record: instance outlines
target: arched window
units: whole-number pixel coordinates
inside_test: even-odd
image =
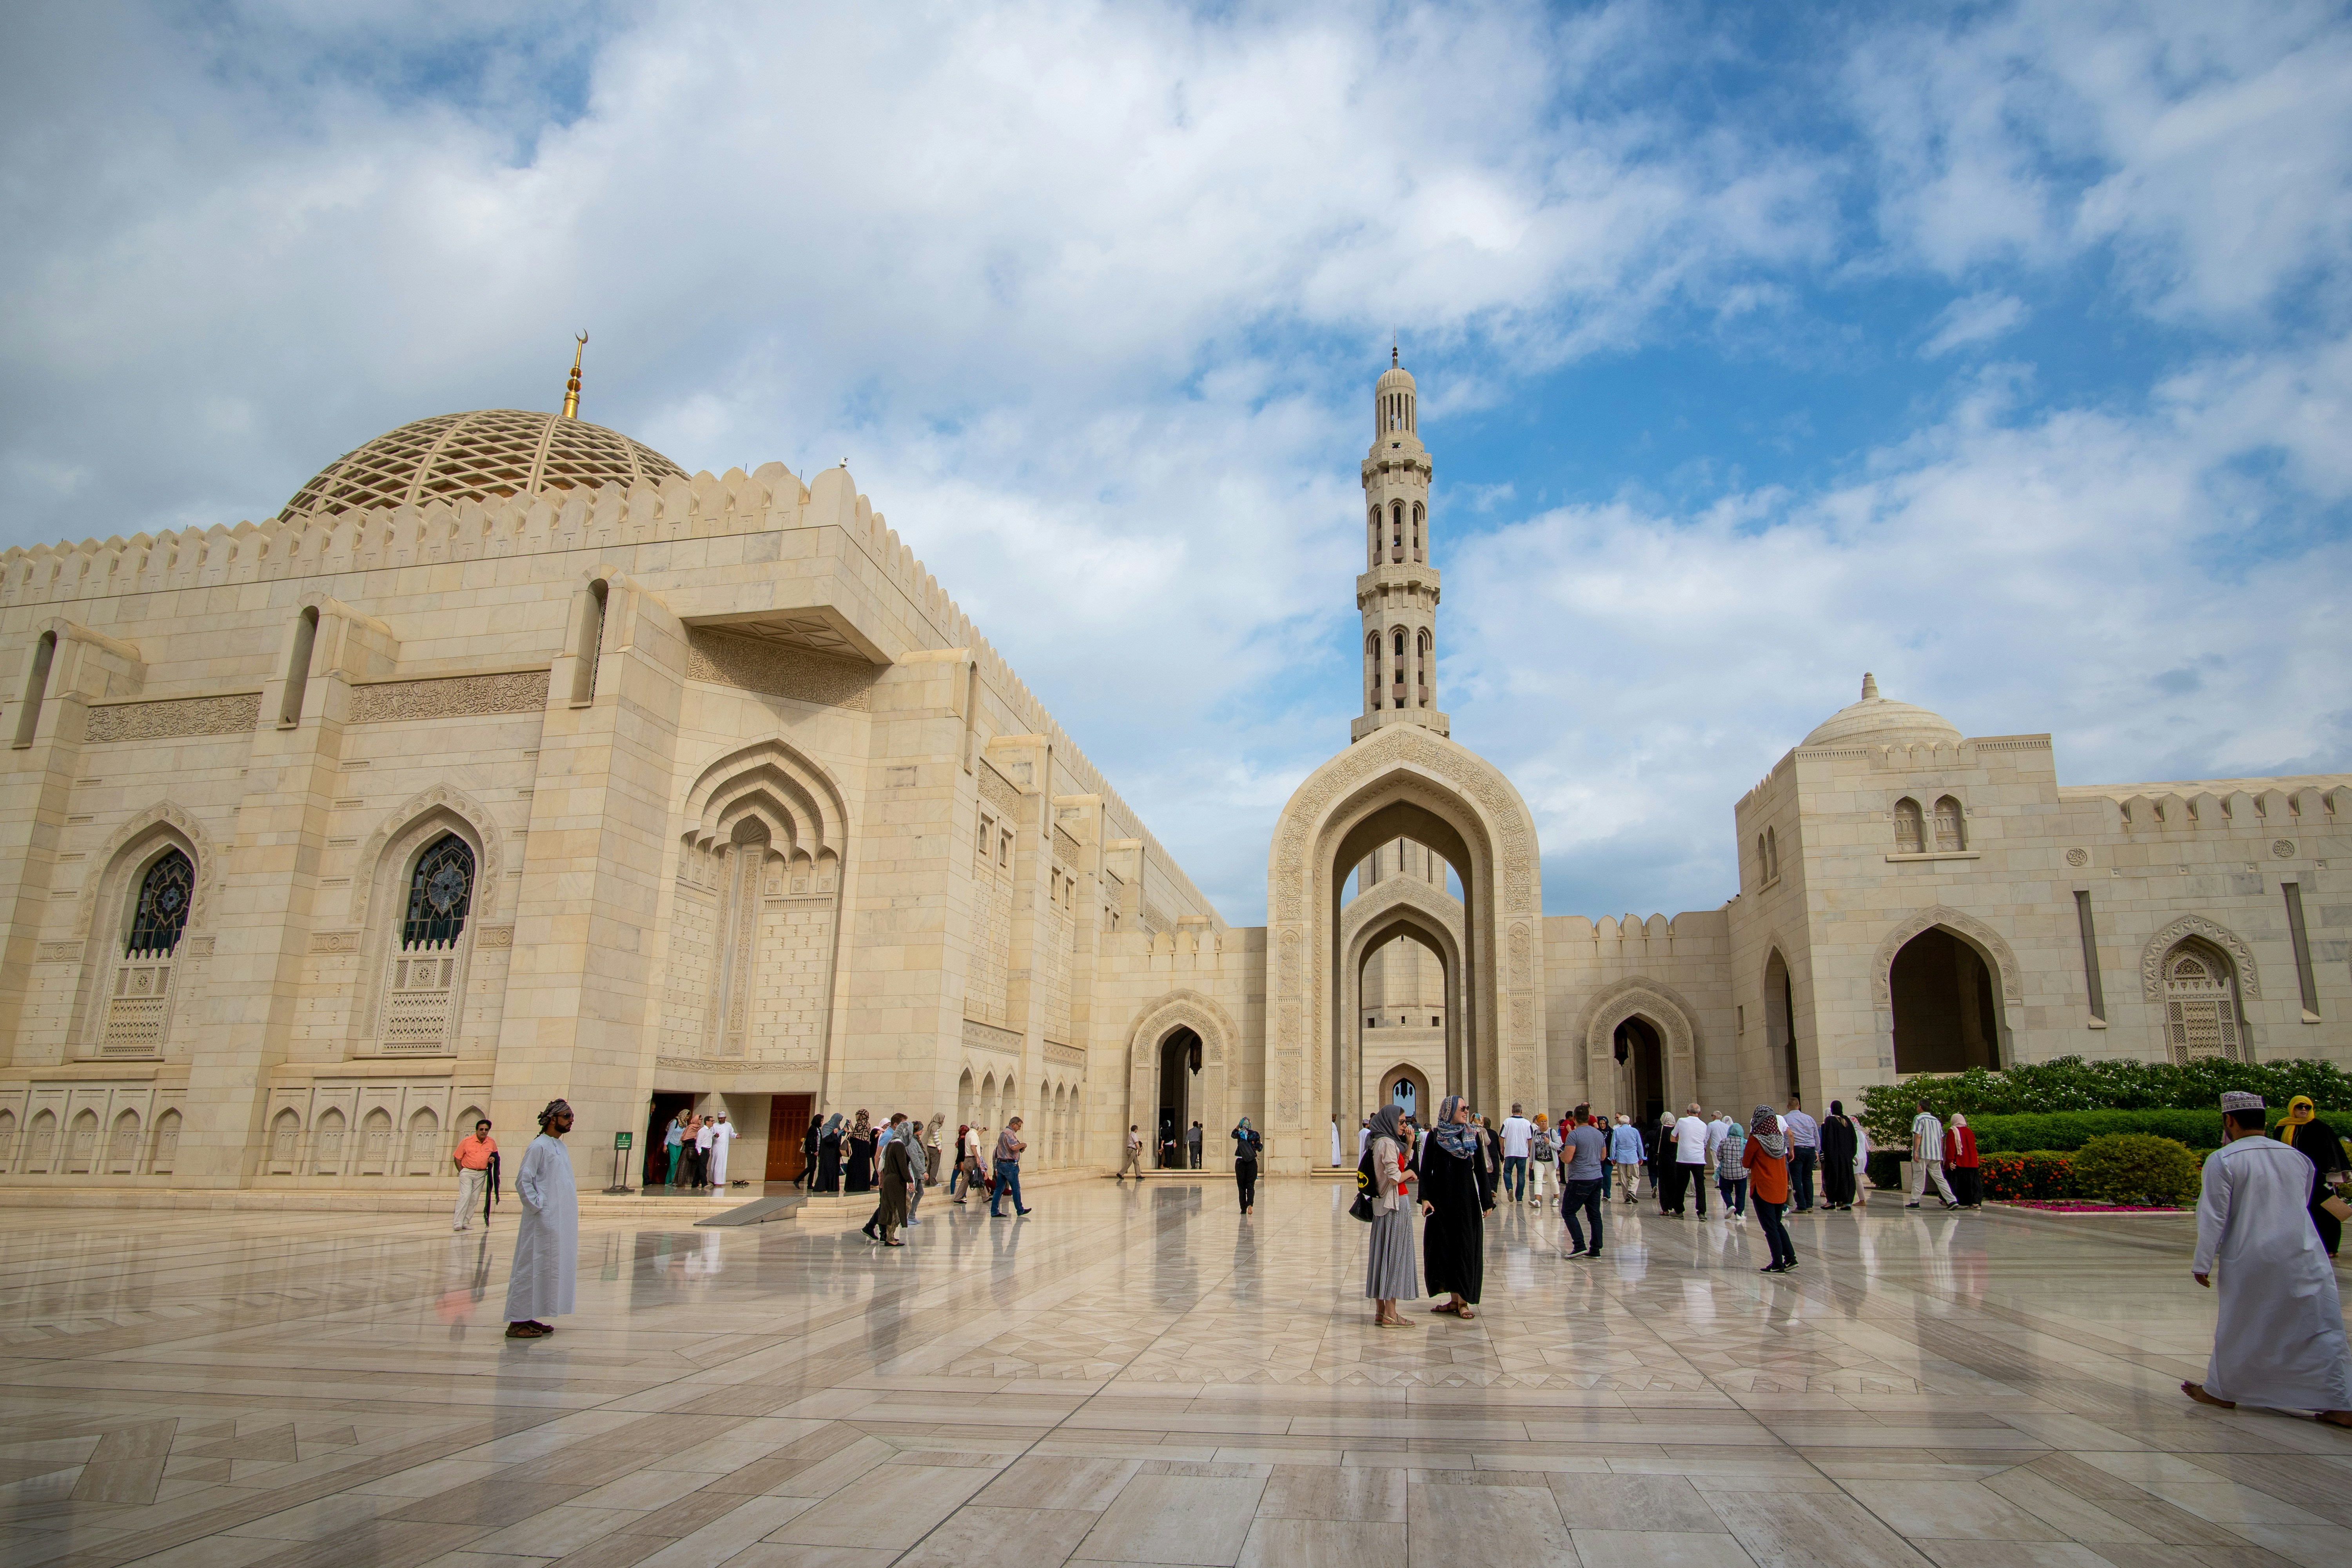
[[[2246,1054],[2231,966],[2220,950],[2194,941],[2181,942],[2168,953],[2162,967],[2166,1002],[2168,1046],[2176,1065],[2201,1058],[2243,1059]]]
[[[1381,516],[1380,506],[1374,505],[1368,510],[1368,568],[1378,566],[1381,557],[1381,542],[1380,538]]]
[[[57,1116],[45,1108],[33,1117],[29,1131],[26,1169],[28,1173],[47,1173],[53,1163],[58,1128]]]
[[[70,1173],[86,1173],[91,1171],[97,1160],[99,1123],[95,1110],[83,1110],[74,1120],[70,1127],[67,1167]]]
[[[141,1120],[136,1110],[125,1110],[117,1117],[110,1136],[106,1169],[110,1173],[134,1173],[137,1168],[141,1141]]]
[[[973,1120],[974,1087],[971,1072],[967,1068],[961,1075],[958,1089],[958,1121],[960,1125],[970,1125]]]
[[[1377,710],[1382,704],[1379,670],[1380,639],[1375,633],[1368,636],[1365,646],[1366,677],[1368,684],[1368,701],[1370,708]]]
[[[1417,706],[1425,707],[1430,705],[1432,679],[1431,665],[1431,652],[1432,639],[1429,632],[1425,628],[1416,635],[1416,670],[1418,689]]]
[[[1947,795],[1937,800],[1934,814],[1936,847],[1938,852],[1958,852],[1966,848],[1962,809],[1956,798]]]
[[[1756,840],[1756,857],[1759,884],[1768,883],[1770,879],[1766,853],[1766,843],[1763,834],[1758,834]]]
[[[1924,852],[1924,820],[1920,805],[1916,800],[1906,797],[1896,802],[1894,810],[1895,849],[1900,854],[1916,854]]]
[[[406,1173],[411,1175],[432,1175],[436,1170],[440,1139],[437,1117],[430,1108],[419,1108],[410,1118],[407,1143]]]
[[[343,1160],[347,1122],[340,1109],[330,1109],[318,1121],[314,1150],[316,1173],[322,1174],[340,1174]]]
[[[53,663],[57,639],[55,631],[42,633],[35,646],[19,710],[13,745],[19,749],[29,747],[35,740]]]
[[[387,1173],[393,1158],[394,1122],[389,1112],[379,1107],[369,1111],[362,1126],[360,1172],[363,1174],[374,1175]]]
[[[1403,628],[1397,628],[1393,635],[1393,653],[1400,664],[1397,679],[1401,681],[1404,679],[1404,674],[1402,664],[1406,655],[1407,635]]]
[[[398,943],[390,955],[381,1035],[382,1049],[398,1054],[435,1054],[443,1051],[459,1022],[457,1000],[462,991],[467,931],[475,886],[477,862],[472,846],[455,833],[443,833],[425,847],[409,871]]]
[[[1764,842],[1769,879],[1777,879],[1780,873],[1778,859],[1776,830],[1769,826],[1765,834]]]
[[[421,854],[412,872],[400,942],[404,950],[415,951],[452,946],[463,931],[469,912],[476,862],[471,847],[455,834],[446,834]]]
[[[184,928],[193,900],[194,867],[184,853],[174,847],[155,860],[142,879],[124,952],[131,957],[167,957],[174,952]]]
[[[1425,515],[1423,504],[1417,501],[1412,506],[1412,559],[1418,563],[1425,559],[1423,537],[1423,526]]]
[[[294,1173],[299,1157],[301,1124],[299,1115],[291,1107],[280,1110],[272,1121],[268,1146],[272,1173],[289,1174]]]
[[[182,1126],[182,1117],[178,1110],[167,1110],[157,1120],[150,1162],[151,1173],[170,1174],[175,1167],[177,1148]]]
[[[1402,501],[1391,502],[1391,560],[1401,563],[1404,558],[1404,507]]]
[[[17,1118],[13,1110],[0,1109],[0,1173],[4,1173],[10,1169],[16,1148],[17,1127]]]
[[[303,711],[319,620],[319,610],[315,607],[305,607],[298,619],[289,652],[286,676],[282,689],[278,728],[290,730],[299,724]]]

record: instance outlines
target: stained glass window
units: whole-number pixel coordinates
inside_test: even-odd
[[[125,954],[166,956],[175,949],[189,915],[193,893],[193,865],[184,852],[174,847],[151,865],[142,879]]]
[[[466,925],[476,867],[472,849],[456,835],[444,835],[420,856],[412,875],[401,940],[404,950],[454,944]]]

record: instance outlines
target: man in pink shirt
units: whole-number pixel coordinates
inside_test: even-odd
[[[461,1233],[469,1229],[472,1213],[480,1204],[490,1162],[497,1155],[497,1145],[490,1136],[492,1123],[487,1119],[478,1121],[472,1134],[459,1142],[452,1156],[460,1177],[460,1187],[453,1217],[453,1229]]]

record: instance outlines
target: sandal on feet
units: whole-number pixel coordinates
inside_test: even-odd
[[[2200,1383],[2183,1382],[2180,1386],[2183,1392],[2195,1402],[2221,1408],[2235,1409],[2235,1402],[2221,1399],[2209,1394]]]
[[[504,1336],[509,1339],[525,1339],[543,1337],[552,1331],[532,1323],[509,1323]]]
[[[2315,1413],[2314,1419],[2322,1424],[2352,1429],[2352,1411],[2330,1411]]]

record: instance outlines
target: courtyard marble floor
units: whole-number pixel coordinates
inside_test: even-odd
[[[1020,1223],[932,1201],[903,1251],[869,1250],[850,1215],[739,1230],[693,1230],[647,1216],[585,1221],[577,1311],[544,1342],[506,1342],[500,1314],[513,1225],[453,1237],[444,1221],[368,1215],[0,1210],[0,1563],[195,1568],[777,1568],[803,1564],[1043,1568],[1066,1562],[1421,1568],[1529,1568],[1536,1564],[2240,1564],[2352,1561],[2352,1435],[2277,1414],[2192,1407],[2175,1384],[2201,1372],[2214,1309],[2187,1274],[2188,1227],[2177,1220],[2076,1222],[1873,1210],[1797,1219],[1800,1273],[1769,1279],[1754,1226],[1619,1215],[1601,1263],[1562,1261],[1552,1215],[1507,1206],[1492,1218],[1484,1315],[1377,1332],[1360,1297],[1365,1237],[1329,1183],[1270,1181],[1244,1221],[1224,1182],[1121,1188],[1106,1180],[1040,1187]]]

